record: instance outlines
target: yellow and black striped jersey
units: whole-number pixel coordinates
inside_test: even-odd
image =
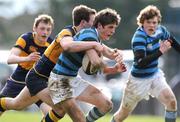
[[[60,44],[60,41],[63,37],[68,36],[74,36],[76,34],[76,30],[74,26],[67,26],[60,32],[59,33],[57,36],[48,48],[47,48],[42,57],[37,63],[34,68],[34,69],[38,74],[47,78],[48,78],[50,73],[57,61],[59,56],[63,50]]]
[[[39,41],[34,39],[34,34],[31,32],[27,32],[29,33],[26,33],[20,36],[17,40],[15,45],[13,46],[20,49],[21,49],[20,57],[21,56],[27,56],[33,52],[39,52],[41,56],[42,55],[46,49],[50,44],[53,40],[50,38],[49,37],[47,41],[44,45],[40,45],[36,42]],[[27,73],[33,66],[35,62],[31,61],[32,62],[23,62],[19,63],[16,69],[12,75],[11,74],[11,79],[15,81],[21,82],[25,82],[25,78]]]

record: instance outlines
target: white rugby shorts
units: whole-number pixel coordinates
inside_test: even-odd
[[[131,75],[130,74],[129,79],[126,85],[126,87],[123,94],[122,102],[122,106],[130,110],[132,110],[136,107],[137,103],[143,99],[149,100],[149,95],[151,95],[153,97],[159,98],[158,97],[160,93],[163,89],[168,88],[170,89],[169,85],[168,85],[164,76],[164,73],[160,70],[157,71],[152,77],[144,78],[140,78],[134,77]]]
[[[48,83],[48,87],[50,91],[50,95],[54,103],[55,104],[56,104],[70,98],[76,97],[80,95],[80,94],[91,84],[80,77],[81,76],[74,77],[59,75],[51,72]]]

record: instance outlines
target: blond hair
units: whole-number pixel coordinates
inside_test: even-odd
[[[54,24],[54,21],[51,16],[50,16],[46,14],[42,14],[40,15],[36,18],[35,18],[33,27],[36,28],[39,24],[41,22],[48,24],[51,24],[53,28]]]

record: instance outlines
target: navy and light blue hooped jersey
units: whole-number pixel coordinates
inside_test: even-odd
[[[160,41],[162,41],[167,40],[170,36],[170,34],[164,26],[159,25],[156,30],[154,34],[150,36],[148,36],[142,27],[139,27],[136,31],[132,39],[132,47],[134,55],[134,60],[133,65],[131,70],[131,74],[136,77],[149,77],[153,75],[154,73],[158,71],[158,61],[159,57],[161,54],[157,56],[152,56],[159,51],[160,45]],[[149,58],[148,60],[149,62],[145,65],[141,66],[139,62],[144,58],[144,59],[148,57]],[[139,56],[140,55],[142,56]]]
[[[82,60],[85,53],[85,51],[81,52],[71,53],[73,52],[66,52],[64,51],[59,57],[57,62],[53,70],[52,71],[52,72],[60,75],[73,76],[77,76],[78,71],[79,69],[82,65]],[[94,28],[87,28],[82,30],[74,36],[74,41],[95,41],[100,42],[100,40],[98,36],[97,30]]]

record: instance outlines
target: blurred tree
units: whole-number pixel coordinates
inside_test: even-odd
[[[165,7],[166,9],[167,4],[166,0],[163,2],[159,2],[156,0],[147,0],[149,1],[141,0],[128,0],[124,1],[116,0],[109,1],[109,0],[98,1],[86,0],[49,0],[50,8],[50,12],[55,20],[56,25],[55,27],[55,31],[53,31],[57,34],[65,25],[72,24],[71,17],[71,12],[74,6],[81,4],[84,4],[96,9],[97,11],[107,7],[113,8],[114,9],[121,15],[122,19],[120,25],[116,31],[116,35],[111,38],[111,41],[107,41],[106,44],[112,47],[114,47],[124,49],[130,49],[131,39],[134,32],[137,27],[136,22],[136,17],[141,9],[145,7],[147,5],[152,4],[157,5],[163,11]]]
[[[6,46],[10,39],[12,39],[12,37],[9,33],[9,31],[7,27],[5,26],[8,24],[6,19],[0,18],[0,39],[1,47],[4,47],[4,50]]]

